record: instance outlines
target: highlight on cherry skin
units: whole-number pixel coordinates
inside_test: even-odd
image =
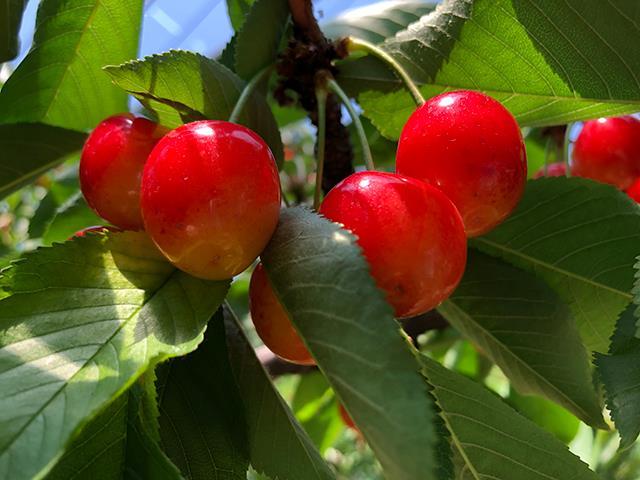
[[[546,165],[546,172],[544,166],[535,173],[533,177],[535,179],[545,177],[561,177],[566,176],[566,164],[563,162],[554,162]]]
[[[629,188],[636,178],[640,176],[640,120],[630,116],[622,116],[620,117],[603,118],[585,122],[574,144],[571,166],[571,173],[576,176],[588,178],[613,185],[622,190]]]
[[[315,361],[292,324],[288,315],[282,306],[272,288],[263,265],[259,263],[254,270],[251,277],[249,289],[249,300],[251,317],[257,333],[269,350],[278,356],[290,362],[302,365],[314,365]]]
[[[228,279],[246,269],[262,252],[277,226],[281,202],[278,170],[272,153],[262,138],[246,127],[225,121],[204,120],[183,125],[167,134],[152,151],[144,168],[141,185],[141,209],[146,231],[163,254],[178,268],[196,277],[214,280]]]
[[[462,220],[455,206],[442,191],[417,179],[390,173],[367,171],[353,174],[334,187],[327,195],[318,212],[330,220],[341,224],[355,234],[371,269],[371,274],[378,286],[385,292],[387,300],[394,309],[396,317],[402,318],[418,315],[434,308],[451,294],[461,279],[466,265],[467,241]]]
[[[147,119],[128,114],[123,114],[110,117],[102,121],[90,134],[83,148],[80,162],[79,173],[81,190],[89,206],[100,216],[110,223],[126,230],[142,230],[143,224],[140,208],[140,186],[142,171],[149,154],[157,142],[169,130]]]
[[[453,202],[459,210],[464,222],[467,235],[473,237],[486,233],[503,221],[516,206],[523,193],[527,176],[527,168],[525,147],[519,126],[510,112],[496,100],[479,92],[462,90],[442,94],[431,99],[414,111],[403,128],[399,141],[396,162],[396,172],[422,180],[442,190]]]

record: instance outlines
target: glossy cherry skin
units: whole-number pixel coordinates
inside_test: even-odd
[[[613,185],[620,189],[627,189],[640,174],[640,121],[630,115],[621,117],[605,118],[586,122],[583,127],[574,144],[571,168],[572,175],[588,178]]]
[[[525,148],[519,126],[511,113],[495,100],[479,92],[467,91],[455,91],[436,96],[414,111],[403,128],[399,142],[396,163],[396,172],[420,179],[442,190],[453,202],[459,210],[469,237],[477,236],[488,232],[505,219],[516,206],[523,193],[527,175],[527,168]]]
[[[640,203],[640,178],[637,178],[632,184],[626,191],[627,195],[630,197],[638,203]]]
[[[547,165],[546,168],[546,173],[544,166],[534,174],[534,179],[545,177],[561,177],[566,176],[566,164],[563,162],[555,162]]]
[[[452,293],[459,282],[466,265],[467,243],[462,220],[456,208],[443,192],[419,180],[395,174],[369,171],[353,174],[334,187],[328,194],[321,205],[319,212],[327,218],[342,225],[355,234],[371,269],[371,274],[378,286],[385,292],[387,301],[394,307],[396,317],[409,317],[423,313],[435,307]]]
[[[249,297],[251,317],[257,333],[264,343],[273,353],[290,362],[302,365],[314,365],[315,361],[292,324],[289,317],[276,296],[272,288],[263,265],[259,263],[254,270],[250,282]]]
[[[137,118],[130,114],[124,114],[107,118],[98,125],[89,136],[83,148],[80,163],[80,185],[87,202],[96,213],[109,222],[125,230],[142,230],[143,224],[140,208],[140,186],[142,170],[150,152],[158,141],[167,131],[164,127],[144,118]]]
[[[230,278],[246,269],[263,250],[273,233],[278,222],[281,198],[278,172],[274,158],[268,146],[256,133],[243,126],[223,121],[207,121],[189,123],[173,130],[160,141],[151,153],[143,171],[141,198],[141,205],[145,228],[157,246],[172,263],[184,271],[200,278],[217,280]]]

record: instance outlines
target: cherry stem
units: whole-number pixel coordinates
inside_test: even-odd
[[[322,189],[322,185],[324,166],[326,135],[326,105],[328,92],[324,83],[316,85],[317,115],[317,147],[316,160],[317,164],[316,173],[316,180],[314,196],[314,209],[318,209],[320,204],[320,200]]]
[[[273,68],[273,65],[269,65],[261,70],[251,78],[251,80],[246,84],[239,97],[229,117],[228,122],[237,123],[244,110],[245,107],[256,88],[271,72]]]
[[[366,134],[358,113],[355,110],[352,103],[349,98],[339,85],[334,79],[330,78],[327,81],[327,85],[330,91],[336,94],[346,108],[351,118],[359,139],[361,145],[363,158],[367,169],[370,170],[375,170],[374,162]]]
[[[364,40],[352,37],[347,37],[347,47],[350,52],[359,51],[363,51],[372,55],[380,59],[393,69],[396,74],[398,75],[413,98],[414,101],[418,107],[424,104],[425,100],[418,88],[404,68],[392,57],[386,52],[377,46]]]

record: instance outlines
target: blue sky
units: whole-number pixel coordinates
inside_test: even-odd
[[[141,43],[140,56],[161,52],[173,48],[180,48],[210,55],[221,50],[232,35],[232,28],[227,15],[226,0],[146,0]],[[318,18],[330,19],[349,9],[374,3],[372,0],[316,0],[314,4]],[[29,49],[33,32],[38,0],[29,0],[21,31],[21,53],[16,62],[20,61]]]

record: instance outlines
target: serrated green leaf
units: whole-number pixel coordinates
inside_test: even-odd
[[[520,204],[506,221],[487,235],[471,240],[470,244],[489,254],[499,257],[523,269],[534,273],[547,282],[571,308],[584,343],[588,350],[606,352],[618,315],[631,300],[635,259],[640,249],[640,208],[626,195],[610,186],[584,179],[558,177],[529,181]]]
[[[105,65],[121,63],[134,57],[137,51],[142,11],[142,0],[134,0],[123,2],[107,2],[100,0],[73,0],[69,1],[43,0],[39,7],[32,49],[0,91],[0,123],[37,122],[78,130],[93,128],[99,122],[107,116],[127,110],[127,96],[113,85],[100,69]]]
[[[203,341],[196,351],[183,358],[175,359],[160,366],[158,370],[158,392],[160,399],[160,432],[164,451],[178,466],[185,476],[191,480],[218,478],[245,479],[249,461],[245,421],[241,398],[233,377],[226,346],[222,312],[220,310],[211,320]]]
[[[289,13],[288,0],[255,0],[241,28],[238,32],[235,47],[235,72],[241,77],[248,81],[263,69],[275,62],[282,37],[286,29]]]
[[[19,41],[18,35],[23,14],[24,9],[28,0],[7,0],[0,4],[0,29],[3,33],[0,36],[0,64],[7,61],[11,60],[16,57],[18,53]]]
[[[229,17],[232,25],[235,31],[237,31],[241,28],[250,9],[255,0],[227,0],[227,5]]]
[[[463,89],[481,90],[501,101],[514,114],[521,125],[535,126],[554,125],[585,119],[640,111],[640,58],[628,45],[640,42],[640,28],[635,20],[637,14],[635,3],[627,0],[569,0],[561,2],[554,0],[445,0],[434,12],[382,44],[383,48],[404,66],[427,98],[446,90]],[[371,92],[362,94],[359,99],[365,113],[386,136],[397,139],[406,120],[415,107],[409,95],[402,90],[391,93]],[[382,63],[368,59],[347,63],[341,67],[341,81],[357,91],[398,89],[397,81]]]
[[[72,443],[63,456],[50,473],[46,476],[46,480],[67,480],[71,478],[89,478],[97,480],[137,479],[178,480],[182,478],[178,470],[161,451],[159,447],[147,432],[140,413],[144,393],[141,387],[135,384],[132,388],[118,398],[85,426],[80,434]]]
[[[251,464],[255,470],[274,479],[283,480],[299,480],[334,479],[335,477],[314,446],[311,440],[296,420],[286,403],[278,393],[256,356],[254,351],[240,327],[237,319],[229,309],[225,308],[224,312],[228,351],[232,369],[244,406],[244,414],[247,426],[248,445]]]
[[[70,130],[39,124],[12,124],[10,125],[0,125],[0,151],[2,151],[2,161],[0,165],[0,198],[3,198],[31,182],[57,165],[67,156],[76,151],[80,150],[85,139],[84,134]]]
[[[43,244],[48,245],[55,243],[63,242],[71,237],[78,231],[88,227],[105,225],[109,223],[102,219],[89,207],[80,191],[69,198],[56,210],[55,215],[47,227],[43,237]]]
[[[109,235],[92,235],[26,254],[24,259],[4,272],[0,285],[13,293],[0,301],[0,419],[0,477],[18,480],[45,474],[62,454],[65,447],[79,428],[132,384],[149,366],[162,359],[185,354],[197,347],[209,318],[224,298],[229,283],[198,280],[174,269],[155,248],[145,234],[129,232]]]
[[[130,62],[117,66],[104,67],[106,71],[117,85],[132,94],[158,115],[159,122],[168,127],[176,127],[183,123],[182,116],[191,120],[201,118],[227,120],[245,85],[244,81],[221,64],[198,54],[184,51],[170,51],[165,53]],[[238,121],[257,132],[269,145],[280,165],[283,158],[283,148],[277,124],[264,97],[255,92]]]
[[[441,410],[441,415],[451,435],[452,447],[455,451],[458,469],[456,478],[475,480],[489,479],[498,480],[562,480],[575,479],[586,480],[599,478],[557,439],[517,413],[494,394],[475,382],[445,368],[427,357],[423,357],[424,375],[433,387],[433,393]]]
[[[621,438],[620,447],[625,448],[633,444],[640,434],[640,368],[640,339],[636,337],[637,325],[637,319],[635,315],[637,308],[636,304],[631,304],[622,314],[619,318],[608,355],[596,353],[595,358],[595,363],[599,377],[604,386],[606,403]]]
[[[406,28],[434,9],[436,4],[431,2],[411,0],[402,0],[392,1],[385,0],[343,13],[335,19],[322,25],[322,30],[328,38],[337,39],[343,37],[351,36],[368,41],[375,44],[380,43]]]
[[[551,289],[533,275],[513,267],[495,258],[471,251],[468,258],[465,275],[453,295],[438,308],[439,312],[457,329],[475,344],[494,362],[502,369],[519,393],[541,395],[565,407],[585,422],[595,427],[607,428],[602,418],[600,402],[591,380],[590,359],[582,343],[572,315],[568,308]]]
[[[321,369],[375,452],[388,477],[399,480],[432,477],[438,467],[435,454],[437,440],[434,428],[434,407],[423,380],[419,374],[417,361],[393,316],[392,310],[370,276],[368,266],[353,235],[306,209],[298,207],[283,209],[277,229],[261,258],[276,293]]]

